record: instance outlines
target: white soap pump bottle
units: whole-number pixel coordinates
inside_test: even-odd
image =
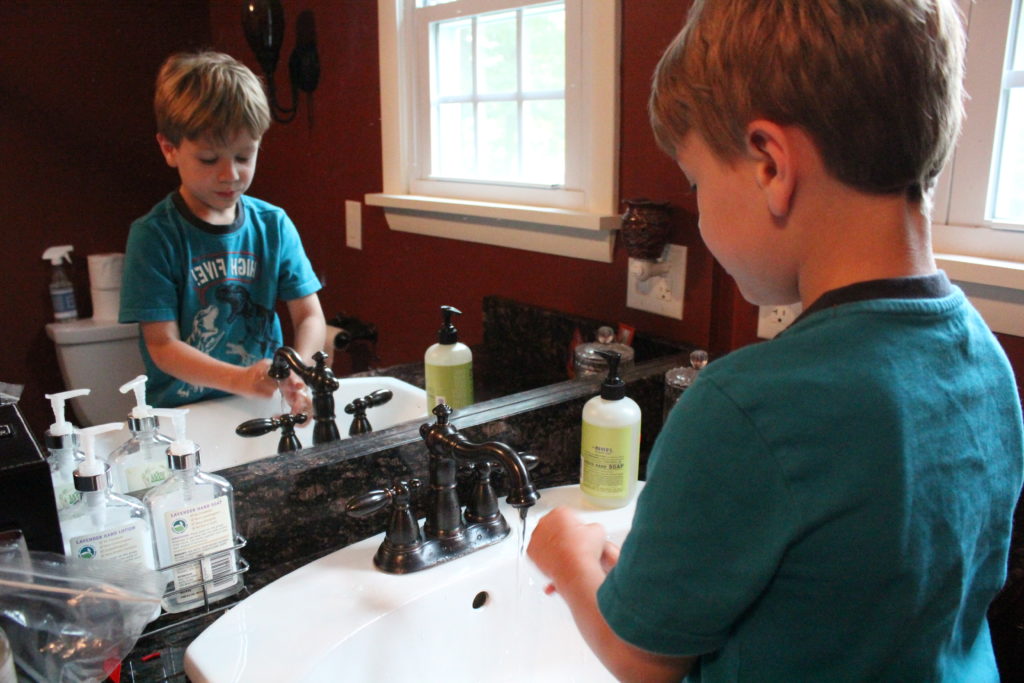
[[[154,415],[172,419],[174,439],[166,452],[170,475],[165,480],[148,491],[142,499],[153,521],[158,563],[162,569],[168,569],[174,585],[161,602],[167,612],[180,612],[204,605],[204,583],[206,588],[206,599],[211,602],[236,593],[243,588],[237,560],[233,489],[227,479],[200,470],[200,446],[187,438],[185,422],[186,409],[153,409]]]
[[[109,465],[95,457],[95,435],[122,429],[123,423],[107,423],[79,430],[85,457],[74,473],[74,484],[82,496],[75,504],[62,511],[59,516],[65,554],[70,558],[83,560],[105,559],[137,564],[150,569],[156,568],[150,517],[146,509],[137,499],[114,492],[110,486]]]
[[[451,306],[441,306],[443,323],[438,332],[438,342],[428,348],[424,357],[424,372],[428,411],[441,402],[447,403],[454,410],[473,404],[473,384],[472,351],[467,345],[459,341],[457,328],[451,323],[452,315],[461,315],[461,311]]]
[[[607,508],[622,507],[631,501],[635,493],[638,476],[641,418],[641,411],[636,402],[625,396],[625,384],[618,374],[620,356],[616,351],[596,351],[608,361],[608,374],[601,387],[600,395],[592,398],[584,405],[582,419],[580,486],[585,499],[591,504]]]
[[[146,375],[140,375],[120,387],[120,393],[134,392],[136,404],[128,415],[127,424],[132,437],[111,452],[107,460],[110,465],[114,489],[120,493],[139,492],[140,496],[151,487],[165,480],[170,473],[165,452],[173,440],[158,431],[159,419],[153,412],[153,408],[146,404]]]
[[[66,401],[72,398],[88,395],[91,390],[86,388],[44,395],[50,400],[54,421],[44,435],[45,444],[48,451],[47,461],[49,466],[56,505],[58,513],[73,504],[80,498],[80,493],[74,488],[73,473],[77,463],[84,456],[78,449],[78,438],[75,427],[65,419]]]

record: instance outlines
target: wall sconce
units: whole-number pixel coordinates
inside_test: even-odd
[[[320,70],[316,42],[315,21],[312,12],[305,10],[298,15],[296,26],[296,43],[289,60],[289,72],[291,83],[291,107],[285,107],[278,103],[274,74],[277,67],[285,29],[284,11],[279,0],[245,0],[242,9],[242,24],[246,39],[263,71],[267,85],[269,103],[274,120],[285,124],[295,119],[298,107],[298,94],[300,90],[308,94],[312,105],[311,95],[318,85]]]

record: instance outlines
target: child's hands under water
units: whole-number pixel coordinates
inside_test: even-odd
[[[565,592],[572,582],[595,571],[607,574],[619,559],[619,547],[607,540],[604,527],[596,523],[584,524],[570,509],[558,507],[541,518],[531,537],[527,553],[536,565],[552,582],[545,588],[545,593]]]
[[[283,397],[290,407],[292,414],[296,414],[305,413],[307,416],[312,417],[312,404],[310,395],[304,382],[298,377],[294,373],[290,373],[288,377],[282,381],[280,386]]]

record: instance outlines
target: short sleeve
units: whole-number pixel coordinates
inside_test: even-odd
[[[598,592],[599,607],[618,636],[643,649],[669,655],[699,655],[719,649],[733,625],[764,590],[777,570],[793,527],[790,499],[783,474],[744,412],[708,378],[703,377],[686,392],[668,420],[655,445],[648,470],[648,480],[640,495],[632,529],[624,543],[619,561]]]
[[[179,292],[181,285],[178,261],[168,235],[157,226],[145,219],[141,219],[132,224],[126,245],[120,302],[119,323],[168,321],[178,319]]]
[[[300,298],[321,290],[321,284],[315,273],[304,249],[297,229],[288,216],[282,212],[280,230],[280,259],[277,288],[279,298],[286,301]]]

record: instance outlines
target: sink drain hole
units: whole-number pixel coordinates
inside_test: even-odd
[[[489,598],[489,594],[485,591],[480,591],[474,598],[472,602],[473,609],[478,609],[484,606],[487,602]]]

